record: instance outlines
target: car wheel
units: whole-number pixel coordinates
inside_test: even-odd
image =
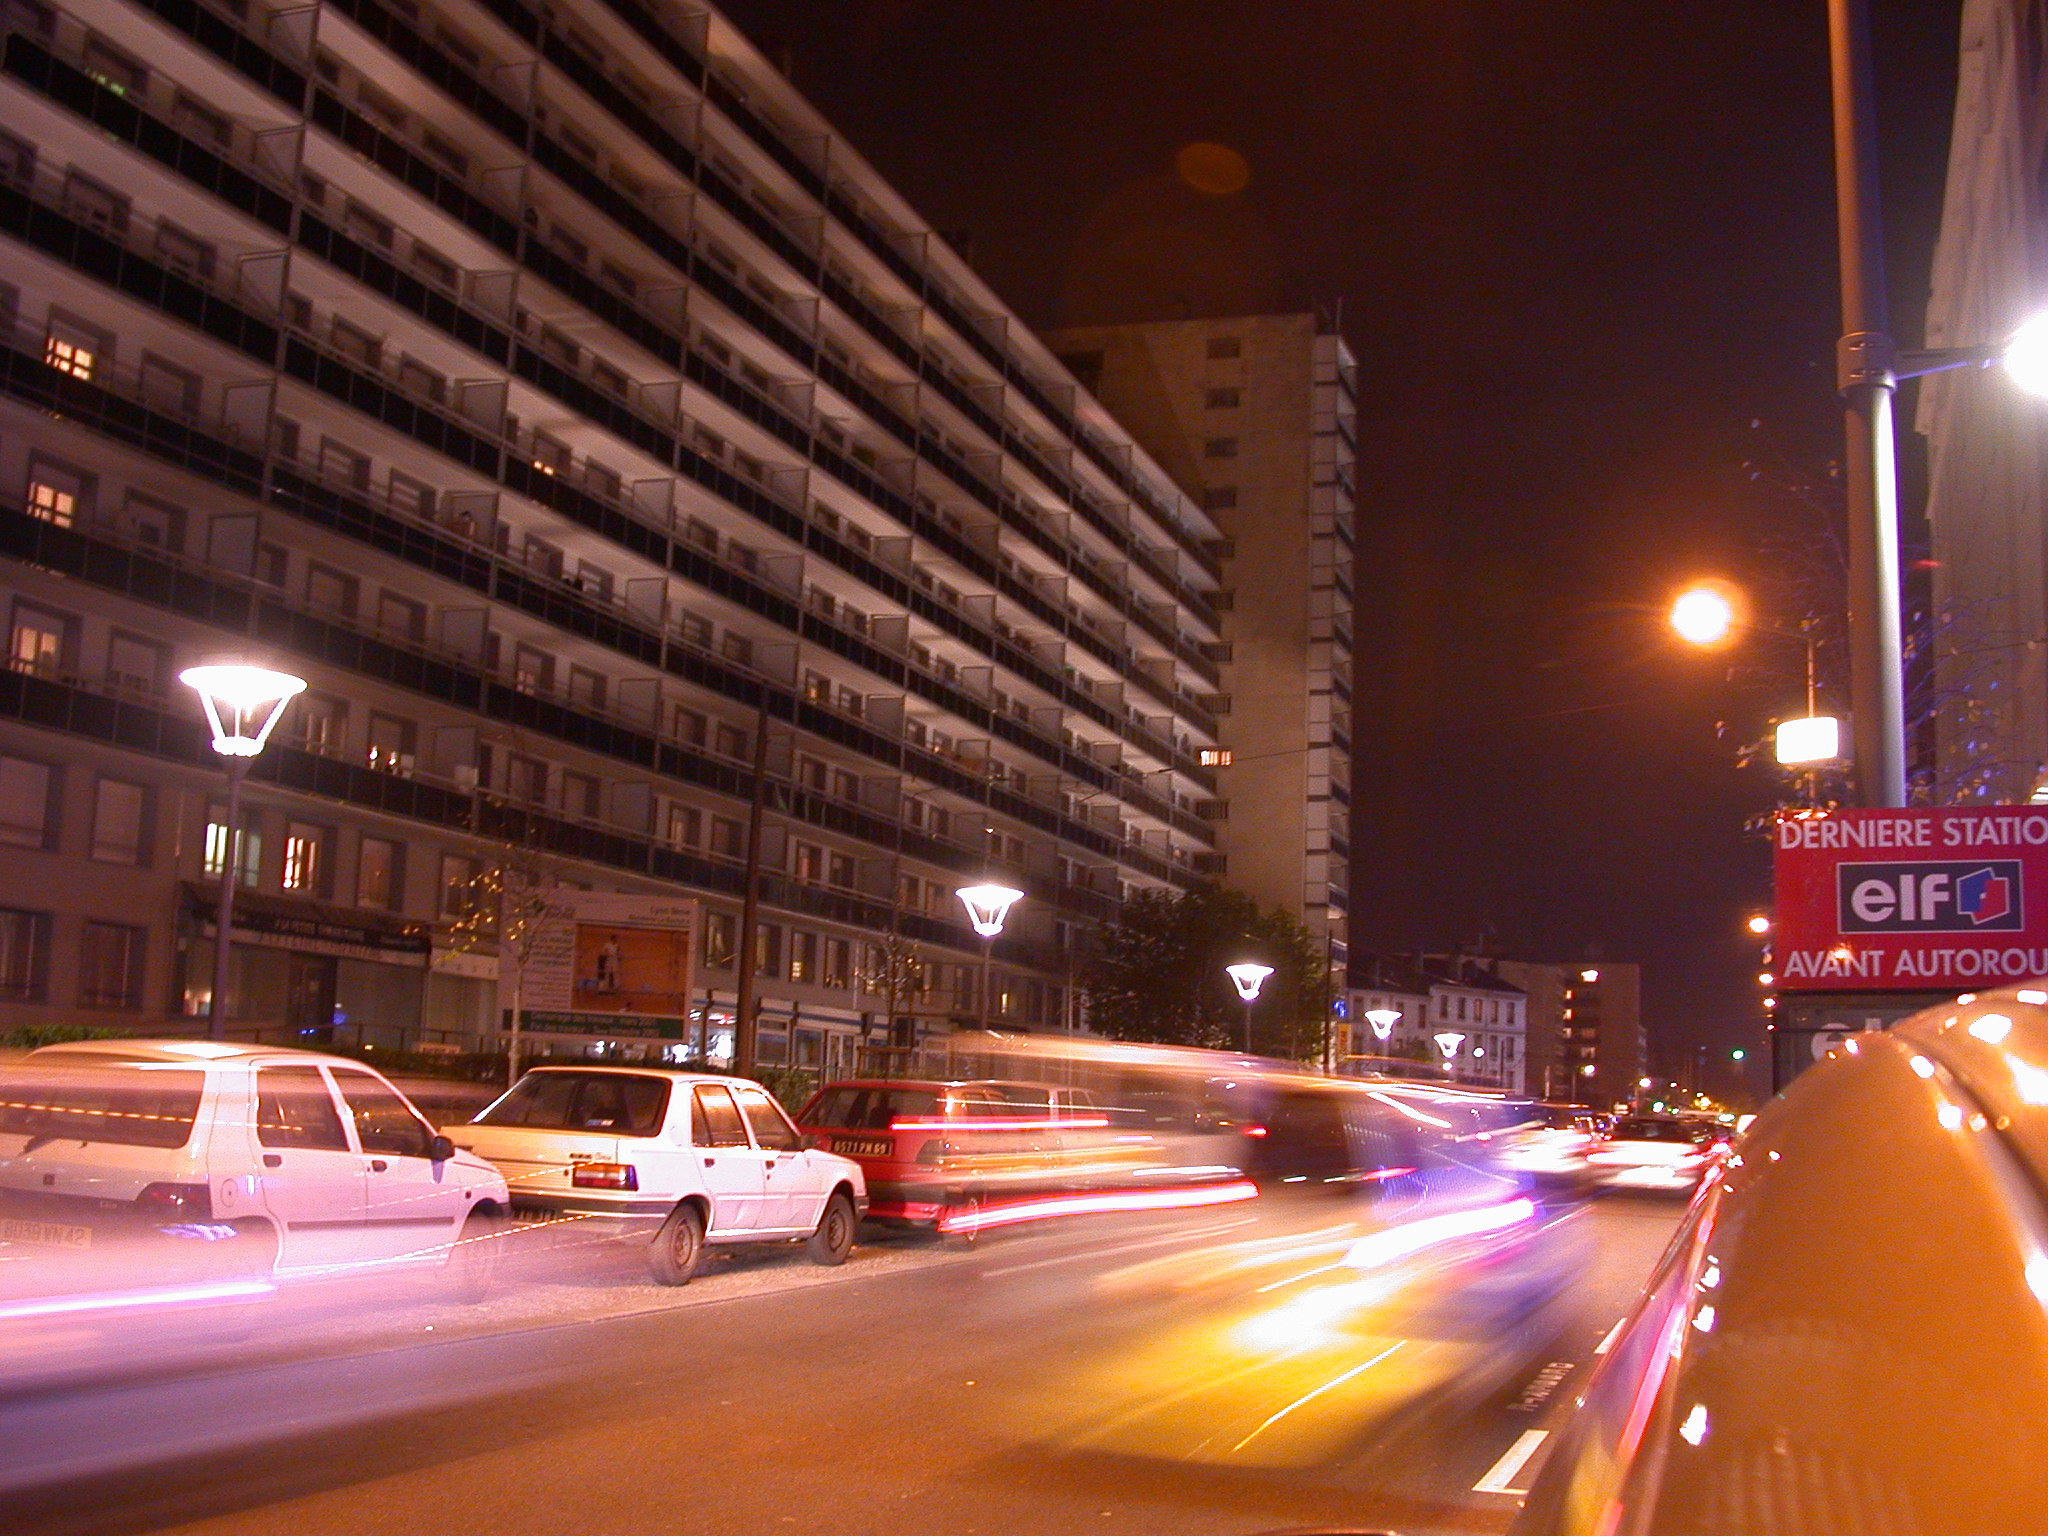
[[[983,1201],[977,1193],[964,1193],[949,1203],[939,1221],[938,1228],[942,1241],[946,1246],[960,1248],[972,1246],[980,1238],[980,1219],[983,1209]]]
[[[470,1304],[480,1303],[489,1298],[504,1245],[505,1222],[495,1213],[479,1207],[469,1213],[450,1252],[444,1269],[448,1290],[455,1300]]]
[[[697,1268],[704,1245],[704,1219],[697,1206],[686,1203],[677,1206],[667,1218],[653,1240],[649,1251],[649,1269],[655,1281],[663,1285],[678,1286],[688,1283]]]
[[[805,1253],[812,1263],[826,1266],[837,1266],[845,1262],[853,1247],[857,1218],[852,1202],[844,1192],[835,1192],[827,1202],[817,1228],[806,1241]]]

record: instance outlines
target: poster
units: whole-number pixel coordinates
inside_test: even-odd
[[[630,893],[549,891],[526,957],[522,984],[523,1028],[556,1033],[680,1037],[682,1022],[689,1016],[699,909],[694,899]],[[500,948],[501,993],[509,1005],[516,961],[510,945]]]

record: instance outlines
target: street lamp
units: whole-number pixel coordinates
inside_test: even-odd
[[[241,785],[250,761],[261,753],[290,700],[306,688],[306,681],[292,674],[246,665],[211,665],[189,668],[180,673],[180,680],[199,695],[211,732],[213,750],[226,759],[227,794],[224,821],[220,890],[216,910],[216,935],[208,1030],[209,1039],[225,1038],[234,892],[239,872],[239,818]]]
[[[1674,631],[1687,642],[1702,647],[1718,646],[1739,629],[1797,642],[1805,646],[1805,717],[1782,721],[1775,730],[1776,761],[1785,766],[1810,766],[1838,759],[1840,755],[1840,722],[1835,718],[1817,713],[1817,652],[1820,641],[1810,621],[1795,630],[1749,620],[1739,613],[1738,593],[1723,582],[1707,582],[1685,589],[1673,603],[1668,619]]]
[[[1751,915],[1746,924],[1748,931],[1754,935],[1761,936],[1767,934],[1771,931],[1772,923],[1770,918],[1763,914]]]
[[[1377,1040],[1384,1044],[1390,1037],[1391,1032],[1402,1016],[1398,1010],[1380,1008],[1366,1011],[1364,1016],[1370,1025]]]
[[[973,929],[984,940],[980,982],[980,1026],[985,1033],[989,1026],[991,965],[993,939],[1002,933],[1008,912],[1024,893],[993,882],[958,889],[956,893],[966,910]]]
[[[1244,1022],[1243,1047],[1246,1054],[1250,1054],[1252,1047],[1252,1008],[1267,978],[1274,974],[1274,968],[1254,962],[1239,962],[1226,967],[1226,973],[1232,981],[1244,1005]]]
[[[1433,1039],[1444,1059],[1445,1068],[1455,1081],[1456,1072],[1454,1063],[1457,1051],[1466,1038],[1465,1034],[1459,1032],[1445,1031],[1434,1034]]]

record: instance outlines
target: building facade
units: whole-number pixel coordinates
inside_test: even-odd
[[[1219,663],[1228,712],[1221,722],[1219,798],[1204,809],[1213,817],[1229,885],[1297,916],[1327,943],[1334,977],[1344,975],[1349,907],[1356,408],[1355,361],[1342,339],[1311,315],[1289,314],[1074,328],[1049,338],[1071,369],[1214,518],[1221,532],[1224,602]]]
[[[1928,377],[1921,384],[1917,424],[1929,443],[1928,499],[1935,612],[1935,793],[1939,803],[2021,803],[2041,792],[2048,759],[2048,648],[2039,643],[2048,619],[2048,425],[2039,400],[2017,389],[2003,371],[1966,370]],[[1963,7],[1958,92],[1927,321],[1927,344],[1935,347],[1996,345],[2041,308],[2043,262],[2048,259],[2048,204],[2044,204],[2044,144],[2048,142],[2048,10],[2041,0],[1967,0]]]
[[[1430,980],[1406,960],[1353,951],[1346,972],[1341,1016],[1335,1027],[1337,1070],[1344,1075],[1436,1075],[1442,1057],[1431,1040]]]
[[[304,8],[244,0],[5,0],[0,82],[0,573],[10,634],[0,693],[0,1028],[55,1023],[191,1029],[210,1002],[210,924],[226,857],[220,772],[179,669],[232,656],[308,679],[249,778],[228,1004],[234,1031],[400,1047],[476,1047],[502,1024],[493,923],[502,886],[694,894],[701,904],[694,1017],[656,1035],[667,1053],[720,1048],[744,964],[757,976],[762,1061],[841,1069],[862,1045],[903,1050],[958,1019],[1071,1026],[1070,952],[1131,888],[1185,885],[1216,871],[1222,583],[1218,527],[714,10],[613,0],[345,0]],[[988,968],[953,891],[991,875],[1025,892]],[[739,932],[750,869],[761,899],[751,946]],[[601,1045],[605,1031],[569,1028],[562,1049]]]
[[[1632,963],[1487,961],[1502,978],[1520,988],[1526,997],[1527,1033],[1525,1068],[1527,1091],[1545,1100],[1605,1107],[1628,1100],[1647,1065],[1647,1047],[1640,1006],[1640,967]]]
[[[1418,968],[1429,985],[1429,1038],[1455,1081],[1517,1094],[1527,1091],[1527,998],[1520,988],[1502,976],[1492,964],[1456,954],[1447,956],[1424,956]]]

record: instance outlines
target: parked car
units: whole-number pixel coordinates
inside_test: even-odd
[[[648,1266],[657,1282],[678,1286],[692,1278],[705,1245],[802,1241],[814,1263],[844,1263],[869,1199],[858,1163],[805,1145],[804,1138],[768,1092],[749,1080],[652,1068],[576,1066],[535,1068],[452,1137],[504,1173],[515,1207],[596,1218],[651,1233]]]
[[[486,1162],[454,1147],[382,1076],[358,1062],[292,1049],[192,1040],[91,1040],[43,1047],[0,1070],[0,1243],[60,1252],[98,1268],[135,1267],[138,1250],[151,1274],[332,1271],[373,1263],[411,1262],[458,1266],[465,1289],[479,1289],[496,1245],[481,1240],[509,1205],[505,1180]]]
[[[1513,1536],[1679,1536],[1683,1533],[1898,1532],[1945,1536],[2048,1531],[2048,1319],[2048,989],[2038,984],[1932,1009],[1884,1031],[1851,1035],[1759,1115],[1704,1186],[1638,1304],[1614,1332],[1575,1412],[1551,1439]]]

